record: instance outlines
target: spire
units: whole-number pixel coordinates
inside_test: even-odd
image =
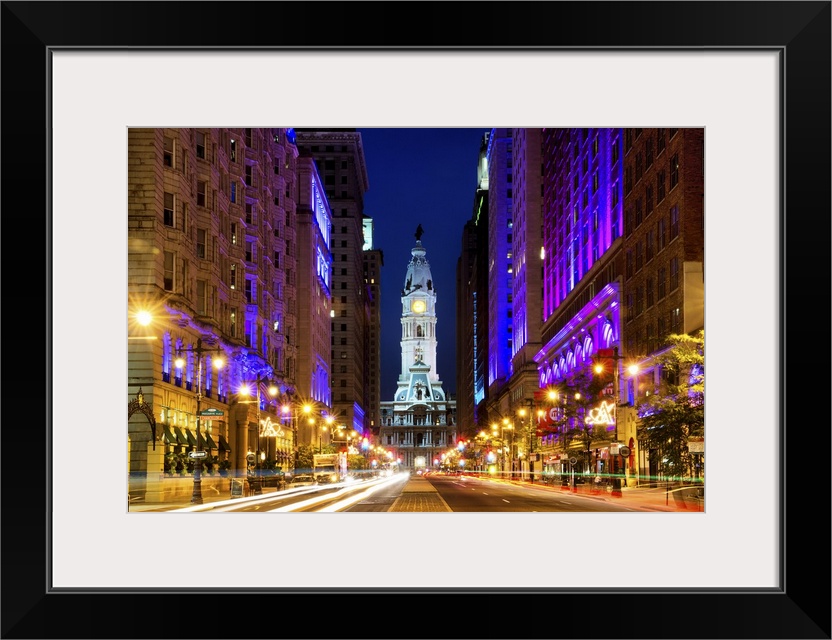
[[[429,263],[425,256],[426,251],[422,244],[420,239],[417,239],[416,244],[411,250],[411,259],[408,265],[403,293],[404,296],[417,291],[430,295],[435,295],[430,267]],[[417,232],[417,238],[422,235],[420,224]]]

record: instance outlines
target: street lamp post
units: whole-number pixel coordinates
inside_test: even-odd
[[[257,474],[258,478],[262,479],[262,463],[265,459],[265,453],[262,449],[262,437],[264,434],[264,425],[261,419],[261,385],[264,381],[268,383],[268,391],[270,396],[275,397],[279,391],[278,387],[272,382],[270,378],[262,378],[260,373],[258,372],[255,383],[256,387],[255,395],[256,413],[256,420],[258,439],[256,464],[257,462]],[[250,389],[247,385],[243,385],[240,390],[241,395],[250,395]],[[270,432],[266,437],[273,437]],[[271,427],[271,422],[269,419],[269,424]]]
[[[620,401],[619,378],[619,361],[625,358],[619,355],[618,346],[612,348],[612,354],[606,353],[602,355],[600,349],[598,359],[611,359],[613,363],[613,412],[612,416],[614,424],[614,444],[616,449],[616,453],[612,459],[613,463],[612,476],[612,490],[611,495],[618,497],[622,497],[622,482],[626,473],[625,466],[623,459],[622,448],[619,442],[619,435],[618,406]],[[596,373],[601,373],[605,367],[599,362],[594,366]],[[634,364],[630,369],[631,374],[636,374],[638,369]]]
[[[511,430],[511,443],[508,450],[509,472],[509,479],[513,478],[513,444],[514,435],[513,426],[508,418],[503,417],[499,425],[495,421],[491,426],[492,431],[496,431],[499,426],[500,432],[500,440],[502,453],[501,458],[501,471],[504,475],[506,469],[505,461],[506,457],[506,444],[504,434],[504,430]]]
[[[528,402],[529,406],[528,413],[529,417],[528,428],[529,467],[529,479],[531,483],[534,483],[534,453],[536,436],[536,432],[534,428],[533,421],[534,414],[533,409],[534,400],[529,398]],[[526,413],[526,408],[522,408],[517,412],[522,418]]]
[[[195,348],[177,348],[176,368],[182,368],[185,360],[180,356],[184,352],[191,352],[195,354],[197,359],[196,417],[196,448],[195,452],[193,492],[191,499],[191,504],[203,504],[201,488],[202,453],[202,440],[200,430],[201,423],[202,377],[202,358],[204,353],[210,351],[222,354],[221,346],[209,349],[202,349],[202,338],[198,338]],[[223,366],[223,360],[219,358],[214,358],[213,363],[216,368]]]

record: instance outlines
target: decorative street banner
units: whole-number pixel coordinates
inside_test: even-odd
[[[614,406],[611,402],[604,401],[596,408],[591,409],[585,419],[585,423],[589,425],[610,425],[614,424],[613,414]]]
[[[557,425],[557,415],[558,407],[548,407],[542,412],[544,413],[538,415],[538,430],[554,430]]]

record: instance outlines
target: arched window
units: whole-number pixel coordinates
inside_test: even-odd
[[[614,340],[613,329],[612,324],[608,321],[606,321],[602,330],[602,341],[605,348],[610,347]]]
[[[564,378],[568,370],[565,358],[562,355],[559,361],[558,372],[560,378]]]
[[[575,363],[575,354],[571,351],[567,353],[566,360],[566,371],[570,371],[574,369]]]
[[[421,325],[417,325],[416,328],[416,337],[423,337],[423,332],[422,327]]]
[[[575,346],[575,360],[576,366],[583,362],[583,350],[580,344]]]
[[[594,352],[594,344],[591,336],[587,336],[584,342],[584,353],[585,359],[590,359]]]

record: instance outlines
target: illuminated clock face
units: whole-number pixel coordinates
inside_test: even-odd
[[[412,304],[411,308],[414,313],[424,313],[425,309],[426,309],[425,302],[421,300],[414,300]]]

